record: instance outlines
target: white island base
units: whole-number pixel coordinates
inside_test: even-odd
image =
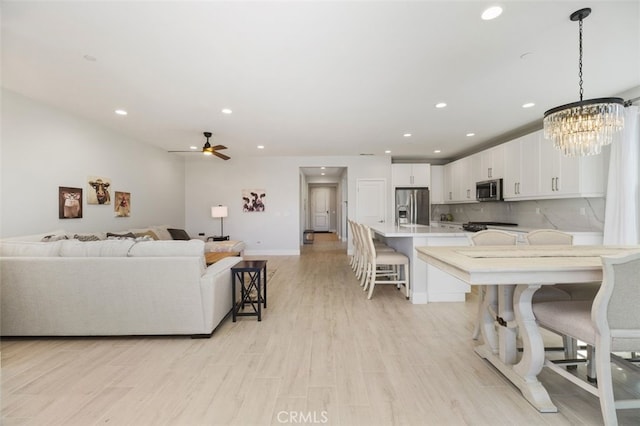
[[[376,233],[378,238],[399,252],[409,257],[410,261],[411,294],[410,299],[413,304],[424,304],[434,302],[465,302],[466,293],[470,292],[470,286],[466,283],[437,268],[422,261],[418,257],[415,247],[434,246],[458,246],[471,245],[466,232],[442,227],[418,225],[414,226],[387,226],[382,225],[370,227]]]

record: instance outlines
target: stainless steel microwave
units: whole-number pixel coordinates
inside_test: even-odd
[[[476,201],[499,201],[503,200],[502,189],[503,183],[502,179],[496,179],[492,180],[482,181],[476,183]]]

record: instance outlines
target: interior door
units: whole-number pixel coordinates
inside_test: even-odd
[[[382,179],[358,179],[357,184],[356,217],[358,222],[370,225],[379,225],[386,222],[386,218],[387,201],[386,196],[386,180]]]
[[[311,203],[312,225],[313,230],[317,232],[325,232],[329,231],[330,225],[330,194],[331,196],[330,188],[324,187],[319,187],[311,189]]]

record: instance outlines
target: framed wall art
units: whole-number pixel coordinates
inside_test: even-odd
[[[103,177],[90,176],[87,181],[87,204],[92,204],[107,205],[111,204],[111,197],[110,193],[111,179]]]
[[[131,195],[129,192],[125,192],[115,191],[114,194],[115,198],[114,207],[114,213],[115,217],[130,217],[131,201]]]
[[[243,212],[265,212],[265,203],[266,191],[263,189],[243,189],[242,194]]]
[[[58,191],[59,211],[59,219],[69,219],[82,218],[82,188],[63,187],[59,187]]]

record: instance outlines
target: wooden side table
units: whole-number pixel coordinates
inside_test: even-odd
[[[267,308],[267,260],[246,260],[238,263],[231,268],[232,278],[232,320],[236,323],[236,317],[241,316],[257,316],[258,321],[261,321],[262,307]],[[241,312],[247,305],[252,307],[252,312]],[[239,283],[240,299],[237,298],[237,283]],[[255,299],[252,294],[252,290],[255,290]]]

